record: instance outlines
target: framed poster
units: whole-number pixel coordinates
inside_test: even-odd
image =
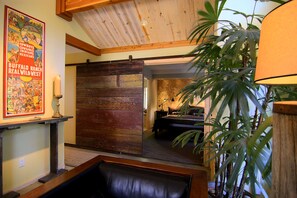
[[[4,117],[22,116],[36,114],[40,114],[44,113],[44,75],[45,67],[44,62],[45,23],[41,21],[16,10],[5,5],[4,30],[4,69],[3,73],[4,83],[4,94],[3,98],[4,104]]]

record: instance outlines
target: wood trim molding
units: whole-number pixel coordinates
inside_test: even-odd
[[[160,49],[166,48],[179,47],[191,46],[198,45],[194,42],[190,42],[189,40],[184,40],[182,41],[163,42],[157,43],[147,44],[139,45],[127,46],[121,47],[109,48],[101,49],[101,53],[103,54],[112,53],[122,52],[137,51],[143,50]]]
[[[68,34],[66,34],[66,44],[70,45],[71,46],[87,52],[97,56],[100,56],[101,55],[101,51],[100,49],[89,44]]]
[[[56,0],[56,15],[57,15],[64,19],[68,21],[72,21],[73,13],[87,10],[91,9],[95,7],[100,7],[113,4],[119,3],[127,1],[132,1],[130,0],[83,0],[85,1],[77,0]]]

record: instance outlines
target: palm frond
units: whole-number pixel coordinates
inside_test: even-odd
[[[199,10],[198,12],[198,16],[199,14],[200,18],[198,22],[199,24],[191,33],[188,38],[191,42],[196,39],[196,43],[198,43],[202,40],[203,41],[204,39],[208,34],[211,28],[218,22],[219,18],[219,17],[226,2],[226,0],[215,0],[214,5],[214,6],[208,1],[206,1],[204,5],[205,9],[205,11],[203,10]]]

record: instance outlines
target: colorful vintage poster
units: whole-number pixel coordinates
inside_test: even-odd
[[[4,117],[23,116],[25,115],[40,114],[44,113],[44,73],[45,69],[44,60],[44,44],[45,24],[42,22],[23,13],[9,7],[5,5],[4,38],[4,100]]]

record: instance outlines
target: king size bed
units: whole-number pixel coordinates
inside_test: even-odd
[[[156,119],[152,130],[155,134],[156,139],[157,138],[165,136],[170,138],[174,138],[180,134],[186,131],[191,130],[199,130],[204,131],[204,109],[200,107],[194,107],[196,108],[191,107],[187,115],[181,115],[173,111],[169,108],[168,111],[168,115],[163,117],[159,118]]]

